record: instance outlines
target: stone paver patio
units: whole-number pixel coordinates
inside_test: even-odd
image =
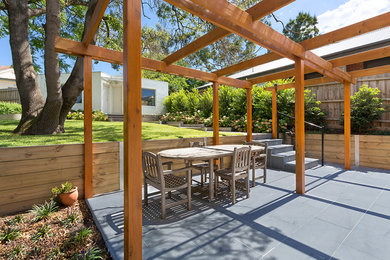
[[[187,211],[183,205],[167,210],[167,220],[160,220],[159,196],[152,200],[149,206],[143,208],[143,259],[323,259],[390,259],[390,171],[360,168],[356,170],[347,171],[338,166],[327,166],[306,170],[306,195],[302,196],[295,194],[295,174],[272,170],[268,171],[269,181],[265,184],[259,184],[251,189],[250,198],[245,200],[242,193],[236,205],[231,204],[230,199],[220,196],[213,202],[209,202],[199,193],[195,192],[191,211]],[[88,200],[88,204],[101,231],[111,254],[114,259],[123,259],[123,192],[117,192],[99,196]],[[172,198],[184,195],[177,193]]]

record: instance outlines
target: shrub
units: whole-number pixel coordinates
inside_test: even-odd
[[[211,116],[213,109],[213,95],[212,88],[209,88],[208,90],[203,93],[202,94],[200,98],[200,105],[199,107],[201,115],[205,118],[207,118]]]
[[[108,121],[108,117],[107,114],[106,114],[100,110],[97,110],[92,112],[92,120],[95,121]],[[84,115],[83,111],[77,110],[79,111],[72,111],[68,113],[67,118],[69,120],[84,120]]]
[[[379,96],[380,90],[376,88],[371,88],[366,85],[362,85],[359,91],[354,94],[351,98],[351,131],[358,133],[364,133],[373,128],[373,120],[379,120],[384,112],[385,112],[385,108],[383,106],[383,99]],[[342,113],[340,121],[341,121],[341,124],[344,124],[344,113]]]
[[[22,113],[22,108],[20,104],[16,103],[0,101],[0,114],[18,114]]]
[[[32,211],[31,209],[30,212],[32,212],[35,214],[35,218],[32,220],[36,222],[41,220],[44,219],[48,219],[51,214],[57,211],[59,207],[58,207],[57,203],[52,200],[50,200],[50,202],[45,201],[45,203],[40,205],[33,205]]]
[[[197,89],[195,89],[191,92],[187,92],[188,102],[188,109],[187,107],[188,112],[192,113],[196,113],[198,111],[200,104],[200,97],[199,93]]]
[[[188,101],[187,94],[185,90],[182,89],[178,92],[172,93],[171,96],[172,94],[171,100],[172,98],[172,105],[171,112],[184,112],[188,111]]]

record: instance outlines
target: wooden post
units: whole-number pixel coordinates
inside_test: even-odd
[[[141,132],[142,127],[141,84],[141,0],[124,0],[123,5],[123,26],[124,30],[123,43],[123,89],[124,93],[123,97],[124,111],[124,259],[142,259],[142,139]]]
[[[272,89],[272,138],[275,139],[277,138],[277,127],[278,129],[277,120],[277,87],[276,85],[274,89]]]
[[[85,199],[93,198],[93,158],[92,135],[92,58],[88,56],[84,56],[84,165],[85,169],[84,184],[84,195]]]
[[[213,145],[218,145],[219,143],[219,83],[217,82],[213,82]]]
[[[344,82],[344,159],[345,169],[349,170],[351,167],[351,140],[350,142],[351,134],[351,126],[350,109],[351,87],[351,83],[349,82]]]
[[[247,133],[246,140],[247,142],[251,142],[252,140],[252,90],[251,88],[247,88]]]
[[[296,150],[296,192],[299,194],[305,194],[305,136],[304,113],[304,60],[297,58],[295,61],[295,126],[296,144],[295,142]]]

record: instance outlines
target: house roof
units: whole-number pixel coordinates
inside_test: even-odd
[[[356,53],[390,45],[390,41],[389,37],[390,33],[390,27],[386,27],[381,29],[345,40],[332,44],[312,50],[316,55],[320,56],[326,60],[328,60]],[[234,74],[229,76],[238,79],[248,79],[290,69],[294,67],[293,61],[283,58],[278,60],[260,65],[254,67]]]
[[[0,66],[0,79],[2,79],[15,80],[15,76],[14,69],[10,66]]]

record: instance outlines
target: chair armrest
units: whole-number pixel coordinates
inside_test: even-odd
[[[186,172],[193,169],[193,168],[191,165],[190,167],[186,167],[178,169],[172,170],[165,170],[164,169],[163,174],[166,175],[182,172]]]

